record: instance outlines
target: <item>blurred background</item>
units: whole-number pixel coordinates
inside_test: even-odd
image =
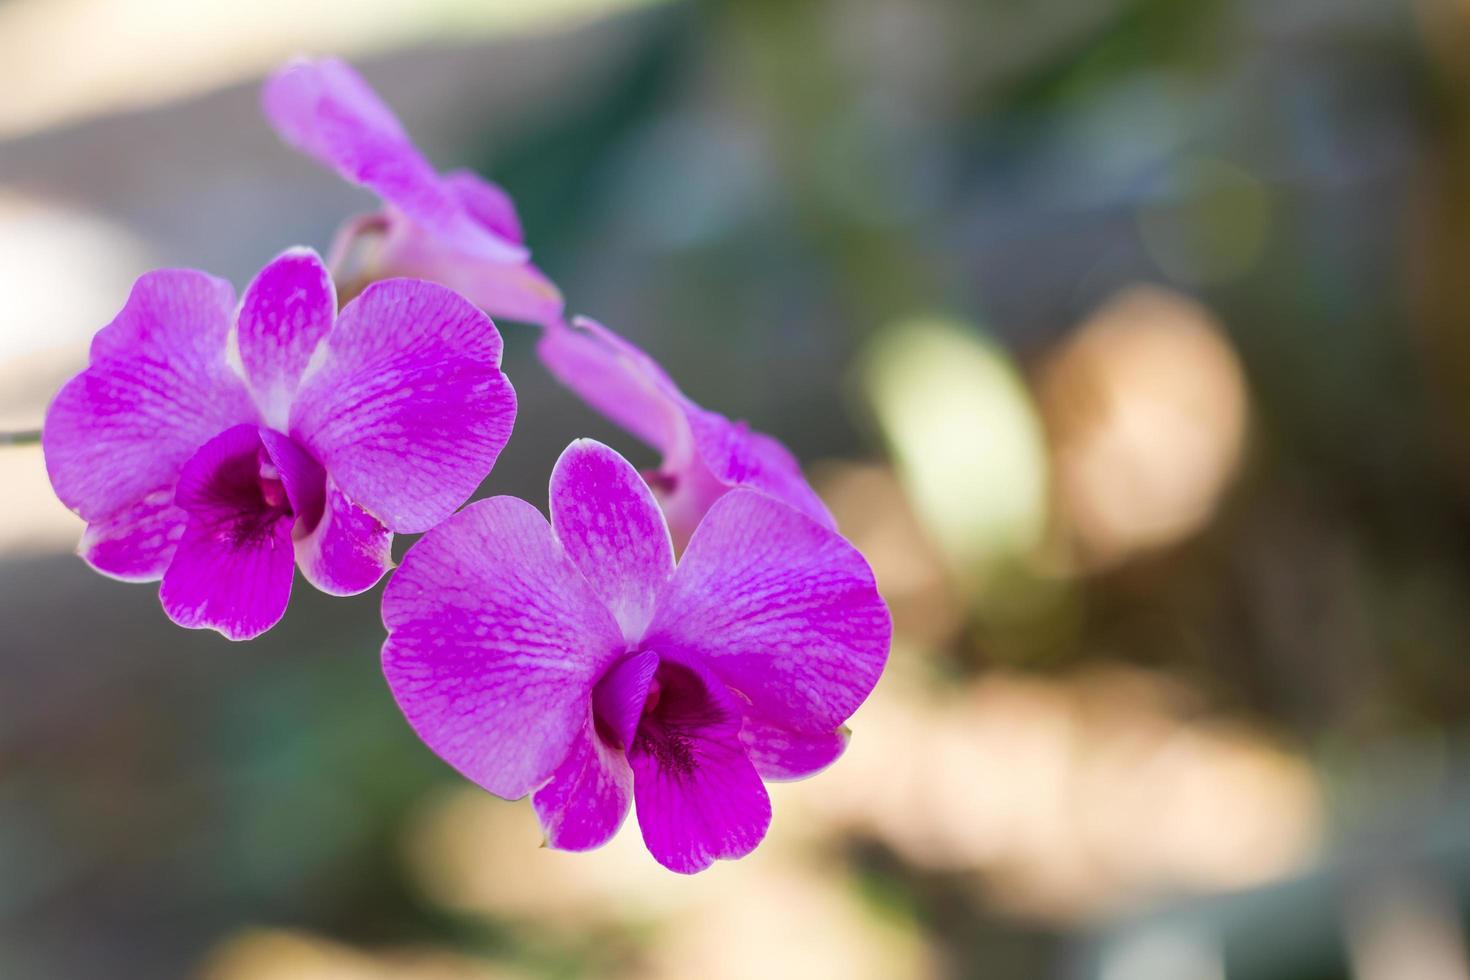
[[[409,733],[379,677],[377,593],[344,602],[301,588],[282,626],[248,646],[172,627],[151,588],[105,581],[71,554],[81,527],[50,495],[38,447],[0,447],[0,977],[245,980],[729,977],[1467,980],[1470,974],[1470,4],[1463,0],[539,0],[342,0],[205,5],[180,0],[0,0],[0,428],[29,429],[143,270],[185,264],[244,282],[285,245],[327,246],[335,223],[373,201],[280,144],[255,107],[260,76],[298,51],[353,58],[440,167],[473,166],[514,194],[538,259],[571,301],[652,352],[696,399],[787,441],[877,575],[897,619],[892,659],[843,760],[815,780],[773,787],[773,831],[754,856],[685,880],[655,866],[631,825],[604,851],[574,856],[543,850],[528,803],[501,803],[459,780]],[[549,382],[535,360],[530,328],[502,324],[522,418],[484,493],[517,493],[543,506],[550,464],[571,437],[595,435],[647,465],[652,457]]]

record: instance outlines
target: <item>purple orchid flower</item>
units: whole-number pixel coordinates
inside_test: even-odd
[[[559,318],[564,304],[558,288],[531,262],[514,204],[504,190],[466,170],[440,175],[413,145],[399,121],[355,69],[339,59],[325,58],[295,60],[268,78],[262,92],[262,110],[285,142],[336,171],[346,179],[375,191],[386,205],[381,212],[352,219],[339,232],[328,261],[338,271],[355,243],[369,241],[368,278],[403,276],[439,282],[461,293],[493,316],[540,324]]]
[[[78,553],[99,572],[128,581],[162,580],[161,597],[166,614],[182,627],[215,629],[233,640],[255,637],[278,622],[288,603],[295,563],[316,588],[334,595],[356,594],[375,584],[389,566],[392,532],[422,532],[448,517],[482,482],[511,433],[516,408],[514,391],[500,370],[501,340],[488,316],[443,286],[403,279],[377,282],[337,314],[333,281],[315,252],[293,248],[269,263],[248,287],[237,309],[231,285],[197,270],[165,269],[139,278],[122,310],[93,340],[89,366],[62,388],[47,412],[42,442],[50,479],[60,499],[88,522]]]
[[[679,873],[697,873],[717,859],[742,857],[761,842],[771,817],[763,780],[803,778],[834,762],[847,743],[844,722],[873,689],[886,661],[892,622],[866,562],[839,534],[769,495],[735,488],[711,506],[676,567],[668,526],[647,485],[621,455],[592,440],[578,440],[563,453],[550,480],[550,525],[532,505],[509,496],[477,501],[423,537],[409,552],[384,591],[384,672],[399,706],[425,743],[465,776],[496,796],[515,799],[534,791],[533,804],[551,846],[575,851],[596,848],[612,838],[634,800],[644,841],[658,862]]]
[[[786,503],[830,530],[836,526],[832,515],[802,475],[800,465],[788,449],[776,439],[700,406],[687,397],[650,356],[597,322],[580,316],[569,326],[560,322],[547,325],[537,350],[549,371],[591,406],[662,454],[661,467],[645,476],[656,491],[678,542],[684,542],[716,500],[735,487],[751,487]]]

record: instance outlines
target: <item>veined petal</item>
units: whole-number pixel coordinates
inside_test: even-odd
[[[663,661],[656,675],[659,691],[656,705],[646,713],[627,756],[634,775],[634,796],[642,837],[652,856],[668,869],[689,875],[704,869],[716,860],[738,858],[755,849],[769,828],[771,813],[767,792],[738,738],[740,709],[718,678],[694,662]]]
[[[378,251],[375,267],[380,275],[427,279],[453,289],[495,318],[542,325],[558,322],[563,314],[564,300],[560,291],[550,279],[528,260],[503,261],[486,259],[458,249],[440,237],[398,216],[389,216],[387,231]]]
[[[288,604],[294,568],[291,534],[293,519],[289,510],[264,499],[260,488],[261,444],[255,425],[240,425],[228,430],[206,444],[182,469],[176,497],[177,504],[189,514],[188,523],[163,579],[160,595],[165,611],[176,624],[189,628],[213,628],[233,641],[254,638],[278,622]]]
[[[641,833],[647,849],[661,865],[683,875],[703,871],[716,860],[740,858],[756,849],[769,827],[771,815],[768,793],[740,744],[692,737],[682,746],[689,760],[689,769],[676,769],[660,764],[656,742],[637,744],[627,757],[634,774],[634,796]]]
[[[829,767],[845,751],[850,735],[845,725],[831,731],[813,733],[792,729],[772,721],[750,706],[746,706],[740,737],[749,759],[763,779],[770,781],[803,779]]]
[[[466,209],[455,192],[416,149],[395,116],[357,72],[340,59],[324,58],[294,61],[267,79],[262,91],[262,108],[275,129],[287,142],[352,181],[369,188],[415,223],[462,251],[495,261],[519,261],[528,257],[524,247],[480,223]]]
[[[798,461],[782,443],[769,435],[750,429],[746,424],[732,421],[719,414],[702,409],[685,399],[684,408],[697,454],[713,476],[728,487],[742,486],[759,490],[791,506],[826,527],[835,530],[836,526],[834,518],[802,474]]]
[[[89,522],[100,521],[140,503],[144,497],[176,482],[182,466],[205,441],[234,424],[256,420],[257,414],[244,385],[226,364],[226,341],[234,305],[230,284],[198,271],[175,269],[150,272],[137,280],[120,314],[93,339],[90,366],[64,386],[48,410],[42,435],[49,479],[61,501]]]
[[[537,351],[551,373],[593,407],[664,455],[657,477],[663,507],[676,540],[685,540],[713,502],[734,486],[751,487],[784,502],[829,528],[835,528],[833,517],[805,479],[796,458],[777,439],[703,408],[686,397],[652,358],[595,321],[578,317],[571,326],[559,323],[548,325]]]
[[[692,452],[692,445],[673,382],[647,355],[597,322],[580,316],[571,325],[555,324],[548,327],[538,345],[538,353],[551,374],[598,411],[668,457]]]
[[[262,269],[245,291],[236,320],[236,340],[245,378],[266,422],[274,428],[285,429],[288,423],[290,404],[314,351],[331,330],[336,313],[336,294],[331,275],[313,249],[295,247],[283,253]]]
[[[499,497],[474,503],[424,536],[409,552],[383,593],[383,618],[390,635],[383,649],[383,668],[391,691],[415,732],[446,762],[491,793],[507,798],[522,797],[552,776],[587,723],[593,684],[625,647],[616,622],[588,583],[565,556],[545,519],[529,504],[515,498]]]
[[[185,530],[169,568],[164,574],[160,597],[166,614],[179,626],[194,629],[214,629],[230,640],[249,640],[267,631],[281,619],[289,602],[293,571],[290,522],[283,520],[261,528],[255,533],[233,541],[224,530],[190,524]]]
[[[641,636],[652,615],[655,599],[674,569],[674,553],[666,523],[646,483],[629,463],[608,447],[589,438],[571,442],[554,467],[550,487],[551,525],[567,554],[617,618],[626,639],[634,644]]]
[[[645,642],[652,649],[676,651],[701,658],[729,685],[744,694],[762,715],[790,730],[815,734],[833,731],[861,704],[876,683],[887,658],[892,622],[865,560],[846,540],[800,512],[756,491],[737,488],[717,501],[697,528],[659,605]]]
[[[126,581],[155,581],[162,577],[173,557],[177,544],[187,522],[187,513],[174,505],[174,486],[164,486],[148,493],[132,504],[87,525],[77,552],[95,569],[111,577]]]
[[[391,566],[392,533],[373,517],[351,501],[329,479],[326,490],[326,505],[320,522],[305,536],[296,540],[296,557],[303,574],[312,585],[325,593],[341,596],[358,594],[372,587]]]
[[[393,531],[411,533],[430,529],[452,513],[484,480],[509,437],[515,417],[515,394],[500,369],[501,339],[489,317],[450,290],[431,283],[400,279],[375,283],[344,308],[326,344],[320,367],[305,379],[292,409],[291,436],[310,450],[348,497]]]
[[[608,748],[597,735],[590,717],[548,783],[535,792],[532,798],[534,808],[549,845],[562,850],[585,851],[600,847],[612,839],[628,814],[632,797],[632,773],[621,751]]]

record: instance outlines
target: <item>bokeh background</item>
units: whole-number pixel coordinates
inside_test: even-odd
[[[653,352],[696,399],[788,441],[876,573],[897,618],[892,660],[841,763],[812,781],[774,787],[775,826],[757,854],[689,880],[661,871],[642,850],[635,826],[591,856],[543,850],[528,804],[499,802],[459,780],[411,736],[379,677],[377,593],[344,602],[301,588],[282,626],[248,646],[170,626],[151,588],[104,581],[71,554],[81,526],[51,497],[37,447],[0,447],[0,977],[245,980],[466,980],[539,977],[1466,980],[1470,860],[1470,4],[1462,0],[537,0],[342,0],[203,5],[189,0],[0,0],[0,428],[30,429],[141,271],[194,265],[243,283],[285,245],[327,246],[335,222],[372,201],[278,143],[255,107],[259,77],[295,52],[342,53],[360,65],[439,166],[473,166],[513,192],[538,258],[571,301]],[[592,434],[647,464],[652,457],[549,382],[535,360],[531,328],[502,324],[523,415],[484,492],[543,499],[551,462],[571,437]]]

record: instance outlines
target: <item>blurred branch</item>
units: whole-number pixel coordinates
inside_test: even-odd
[[[0,430],[0,446],[15,445],[26,445],[39,444],[41,437],[40,429],[7,432]]]

